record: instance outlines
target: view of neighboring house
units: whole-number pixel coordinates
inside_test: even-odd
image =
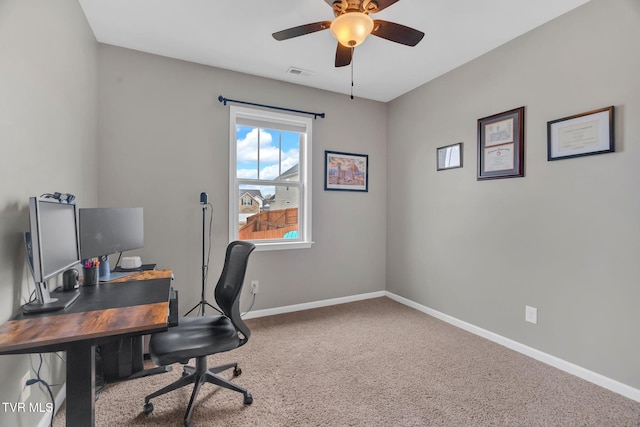
[[[275,210],[281,209],[296,208],[299,206],[299,188],[286,185],[286,181],[295,182],[299,182],[299,165],[297,164],[292,167],[281,174],[281,175],[275,179],[285,183],[285,185],[277,186],[275,188],[275,198],[270,204],[270,209]]]
[[[299,179],[299,167],[297,164],[284,172],[273,180],[281,182],[286,185],[276,185],[274,190],[275,194],[271,196],[264,196],[260,189],[241,189],[239,192],[239,205],[240,223],[245,223],[247,217],[256,214],[265,210],[276,210],[294,208],[299,207],[299,188],[295,186],[288,186],[285,182],[297,182]]]
[[[254,189],[244,190],[246,189],[241,189],[239,193],[239,219],[240,223],[245,223],[247,217],[259,213],[262,209],[264,202],[264,198],[260,190]]]
[[[287,185],[287,182],[297,182],[299,178],[299,166],[295,165],[273,180],[280,183],[274,186],[276,193],[272,196],[263,196],[260,190],[254,189],[250,190],[244,189],[239,192],[239,222],[241,226],[239,230],[239,239],[245,240],[270,239],[288,237],[297,237],[298,223],[299,187]]]

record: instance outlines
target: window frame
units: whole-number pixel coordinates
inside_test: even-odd
[[[265,185],[265,181],[269,181],[268,186],[284,186],[293,184],[299,188],[299,228],[299,238],[289,239],[249,240],[256,245],[256,251],[310,248],[313,243],[312,236],[312,173],[311,162],[312,144],[312,119],[291,114],[278,113],[257,109],[236,106],[232,105],[230,109],[229,132],[229,241],[237,240],[239,227],[238,221],[239,213],[239,205],[238,196],[240,188],[240,180],[247,184]],[[253,179],[237,179],[237,126],[238,118],[252,121],[273,123],[276,130],[279,123],[284,126],[291,124],[297,127],[304,127],[304,137],[300,145],[299,174],[299,184],[286,181],[277,181]]]

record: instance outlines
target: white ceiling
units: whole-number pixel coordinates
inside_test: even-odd
[[[346,94],[351,92],[351,67],[334,68],[336,41],[327,30],[284,41],[277,41],[270,36],[273,32],[300,25],[334,18],[331,7],[322,0],[79,0],[96,38],[99,42],[169,57]],[[401,0],[371,17],[403,24],[425,32],[425,38],[415,47],[409,47],[372,36],[355,49],[353,64],[354,96],[387,102],[590,0]],[[287,73],[291,66],[310,72],[306,76]]]

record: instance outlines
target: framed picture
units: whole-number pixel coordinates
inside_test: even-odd
[[[456,168],[460,168],[463,166],[462,161],[463,144],[462,142],[454,144],[437,148],[437,171]]]
[[[605,153],[615,151],[614,138],[614,106],[607,107],[547,122],[548,161]]]
[[[515,109],[483,118],[478,120],[478,169],[477,180],[519,177],[524,176],[524,106]]]
[[[325,151],[325,190],[344,191],[353,191],[368,192],[368,155],[355,154],[331,151]]]

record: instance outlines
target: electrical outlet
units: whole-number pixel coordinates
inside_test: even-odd
[[[20,393],[20,402],[26,402],[29,397],[30,397],[31,387],[26,385],[26,382],[31,378],[31,374],[30,371],[27,371],[20,381],[19,385]]]
[[[251,283],[251,293],[255,295],[256,294],[258,293],[259,285],[259,281],[257,280],[252,280]]]
[[[525,306],[525,321],[530,323],[537,324],[537,308],[528,306]]]

